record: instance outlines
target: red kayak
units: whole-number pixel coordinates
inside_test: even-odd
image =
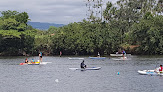
[[[18,65],[26,65],[28,63],[21,63]]]

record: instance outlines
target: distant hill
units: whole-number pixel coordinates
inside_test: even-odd
[[[28,22],[28,25],[30,25],[34,28],[42,30],[48,30],[50,26],[61,27],[65,25],[63,24],[58,24],[52,23],[48,23],[34,22]]]

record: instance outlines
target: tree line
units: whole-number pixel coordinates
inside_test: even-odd
[[[16,11],[9,11],[11,10],[1,12],[0,23],[0,55],[37,55],[41,51],[45,55],[58,55],[61,50],[64,55],[75,55],[73,54],[82,55],[97,55],[97,51],[98,52],[103,55],[107,55],[111,53],[115,53],[117,51],[121,49],[125,49],[127,53],[138,54],[144,54],[151,55],[155,54],[162,55],[163,53],[163,9],[163,5],[162,0],[120,0],[113,4],[110,2],[106,2],[106,7],[103,11],[101,8],[103,5],[101,0],[89,0],[86,3],[86,7],[88,7],[89,13],[87,18],[82,20],[84,21],[71,23],[62,27],[57,28],[52,26],[46,31],[35,29],[31,26],[26,23],[30,21],[28,13],[24,12],[20,13]]]

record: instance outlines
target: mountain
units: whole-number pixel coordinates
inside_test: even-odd
[[[65,25],[63,24],[58,24],[52,23],[48,23],[34,22],[28,22],[27,24],[32,26],[34,28],[42,30],[48,30],[50,26],[61,27]]]

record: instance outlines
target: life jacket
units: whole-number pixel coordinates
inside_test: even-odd
[[[42,56],[42,53],[40,51],[40,56]]]
[[[159,71],[163,71],[163,67],[160,67]]]

